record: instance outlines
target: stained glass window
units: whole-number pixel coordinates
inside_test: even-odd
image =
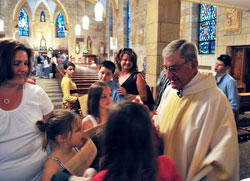
[[[113,37],[113,13],[112,8],[110,8],[109,15],[109,36],[112,37]],[[109,54],[112,55],[113,55],[113,51],[110,47]]]
[[[46,22],[45,14],[44,11],[41,11],[40,16],[40,22]]]
[[[65,23],[63,14],[60,12],[56,20],[56,37],[59,38],[64,38],[65,36],[65,26],[64,28]]]
[[[29,23],[27,14],[23,8],[22,8],[19,13],[18,16],[18,24],[19,36],[29,36]]]
[[[198,45],[199,53],[202,54],[214,54],[215,52],[216,31],[216,25],[217,11],[217,7],[212,5],[202,4],[200,4],[199,11],[199,35]]]
[[[127,5],[127,46],[130,47],[130,30],[131,32],[130,25],[130,0],[128,0]]]

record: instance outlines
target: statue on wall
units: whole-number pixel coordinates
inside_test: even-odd
[[[140,44],[144,43],[144,29],[140,29],[139,31],[138,42]]]
[[[104,55],[104,43],[102,42],[100,42],[99,49],[99,53],[102,55]]]
[[[90,50],[92,49],[92,41],[89,35],[87,38],[87,49]]]
[[[130,41],[131,45],[135,45],[135,33],[136,32],[132,31],[130,33]]]
[[[241,11],[236,9],[226,8],[225,26],[225,31],[235,31],[240,30],[241,13]]]
[[[44,11],[41,11],[40,16],[40,22],[46,22],[45,14]]]
[[[40,50],[43,51],[47,51],[46,39],[45,39],[43,35],[42,34],[42,38],[40,40]]]
[[[184,38],[185,22],[185,17],[182,17],[180,21],[180,38]]]
[[[118,48],[123,48],[123,37],[124,36],[120,35],[118,37]]]
[[[78,42],[76,42],[75,47],[75,53],[78,54],[80,53],[80,43]]]

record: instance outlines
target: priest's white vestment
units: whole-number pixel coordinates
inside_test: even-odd
[[[177,90],[173,89],[169,85],[165,91],[158,109],[158,114],[154,118],[159,125],[160,133],[162,135],[164,144],[164,154],[169,156],[175,162],[183,180],[201,180],[201,179],[214,181],[219,180],[230,180],[235,181],[239,180],[239,155],[237,133],[235,119],[229,102],[224,94],[217,86],[213,75],[208,73],[199,73],[187,84],[183,90],[182,97],[177,96]]]

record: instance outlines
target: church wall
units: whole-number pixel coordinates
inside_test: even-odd
[[[81,35],[76,37],[75,32],[75,26],[77,22],[77,0],[70,1],[66,0],[59,0],[67,13],[69,22],[68,23],[69,27],[67,32],[65,38],[56,38],[55,26],[55,22],[58,15],[61,10],[55,3],[56,7],[54,11],[52,11],[52,17],[50,16],[49,11],[45,5],[41,3],[36,10],[35,15],[34,21],[32,23],[32,12],[34,8],[30,6],[26,1],[22,7],[27,11],[29,18],[29,37],[19,36],[17,31],[14,27],[13,20],[14,9],[19,0],[1,0],[1,5],[0,16],[4,21],[4,32],[0,34],[4,34],[6,37],[10,37],[19,40],[24,43],[30,45],[30,47],[35,48],[40,46],[40,41],[43,34],[46,40],[47,48],[51,47],[54,49],[69,49],[69,54],[73,57],[80,57],[83,49],[87,48],[87,37],[90,36],[92,41],[92,53],[98,55],[99,53],[99,46],[100,42],[104,42],[105,34],[105,25],[101,22],[96,22],[94,19],[94,4],[84,0],[78,0],[78,22],[82,27],[82,18],[86,13],[90,19],[90,23],[89,30],[83,30],[81,27]],[[80,42],[80,54],[76,56],[75,49],[76,38],[83,38],[84,42]],[[43,9],[46,16],[46,22],[40,22],[40,13]],[[54,2],[58,0],[53,0]]]
[[[65,38],[55,38],[55,21],[60,10],[59,6],[56,6],[55,11],[50,15],[47,8],[42,3],[36,11],[34,20],[32,23],[32,10],[26,1],[23,6],[29,15],[30,27],[30,37],[20,37],[13,24],[13,11],[18,0],[2,0],[0,5],[0,16],[4,21],[4,35],[7,37],[13,37],[33,47],[37,47],[40,46],[40,41],[43,33],[48,47],[52,47],[55,49],[68,49],[70,55],[77,58],[81,56],[82,51],[87,48],[87,37],[90,36],[92,41],[92,53],[98,55],[99,55],[99,46],[101,42],[104,42],[105,48],[105,59],[112,59],[112,55],[109,54],[109,29],[108,25],[109,21],[109,10],[111,7],[111,0],[107,0],[108,4],[105,10],[105,22],[96,22],[94,19],[94,4],[84,0],[78,0],[78,23],[82,26],[82,18],[86,13],[90,19],[90,23],[89,30],[85,30],[81,29],[81,36],[75,36],[75,26],[77,22],[77,0],[67,1],[69,0],[60,0],[68,16],[68,32]],[[199,55],[199,61],[200,69],[206,71],[213,71],[214,64],[218,55],[224,53],[230,53],[230,49],[229,46],[244,45],[250,45],[250,12],[244,11],[241,12],[239,22],[240,20],[239,28],[231,30],[225,27],[225,22],[227,22],[229,16],[227,13],[226,8],[220,7],[218,9],[217,23],[216,52],[214,55]],[[149,12],[147,12],[147,5],[150,0],[139,0],[137,8],[132,0],[130,6],[131,18],[130,22],[131,26],[131,32],[130,37],[131,43],[129,47],[134,49],[138,56],[138,66],[139,70],[142,70],[142,61],[145,56],[146,58],[146,45],[147,39],[146,18]],[[198,39],[198,4],[181,1],[181,8],[180,37],[190,40],[197,43]],[[113,15],[113,37],[117,37],[118,41],[118,47],[115,53],[121,48],[127,47],[126,38],[127,40],[125,22],[126,4],[127,0],[118,0],[118,16]],[[76,55],[75,50],[76,38],[84,38],[84,42],[80,42],[80,54]],[[41,9],[45,11],[47,21],[44,23],[40,23],[40,15]]]
[[[147,6],[148,0],[140,0],[137,8],[135,5],[131,0],[130,3],[130,32],[131,30],[130,37],[130,43],[129,47],[133,49],[136,52],[137,56],[137,63],[139,71],[143,70],[142,69],[142,61],[145,56],[146,58],[146,24],[147,10]],[[118,48],[113,52],[118,52],[120,48],[128,47],[127,43],[126,28],[127,30],[126,23],[126,22],[127,0],[119,0],[118,3],[118,9],[119,7],[117,19],[114,14],[113,23],[113,37],[117,37],[118,43]],[[108,12],[111,7],[111,3],[109,0],[109,6],[110,6],[107,10],[106,15],[110,14]],[[107,25],[108,27],[108,21],[109,19],[107,15],[106,21],[107,20],[106,26]],[[106,32],[106,37],[108,37],[108,32]],[[112,58],[113,59],[112,55],[108,55]]]
[[[240,10],[241,14],[234,13],[234,15],[230,14],[227,14],[227,8],[222,7],[218,7],[217,21],[216,42],[216,50],[215,54],[207,55],[199,55],[198,60],[199,58],[199,66],[200,70],[205,71],[213,72],[214,66],[217,58],[220,54],[224,54],[226,53],[230,55],[230,46],[245,45],[250,45],[250,12],[246,11],[241,11]],[[181,14],[181,19],[183,19],[186,21],[182,27],[184,29],[183,34],[183,38],[193,41],[197,44],[198,38],[197,33],[198,35],[198,4],[191,3],[182,1],[181,5],[182,9]],[[237,20],[231,24],[227,28],[228,17]],[[239,22],[238,29],[235,23]]]
[[[134,46],[131,39],[131,46],[135,51],[137,54],[137,62],[139,71],[143,70],[142,69],[142,63],[145,56],[146,58],[146,37],[147,29],[146,27],[147,23],[146,16],[147,18],[147,13],[151,13],[149,12],[147,12],[147,8],[148,0],[140,0],[137,8],[132,2],[131,5],[131,32],[134,32],[135,39],[134,42]]]

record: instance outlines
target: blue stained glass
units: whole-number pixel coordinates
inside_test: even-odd
[[[199,45],[199,50],[200,54],[208,54],[209,52],[209,42],[201,42]]]
[[[29,23],[27,14],[23,8],[22,8],[19,13],[18,16],[18,24],[19,36],[29,36]]]
[[[204,54],[211,54],[215,53],[215,49],[216,31],[216,25],[217,11],[217,7],[215,6],[204,4],[200,4],[199,13],[199,37],[198,41],[199,53]]]
[[[212,5],[202,4],[200,6],[200,20],[199,20],[200,22],[209,20],[214,19],[216,19],[217,15],[217,7]]]
[[[210,43],[210,50],[213,55],[215,52],[215,41],[214,41]]]
[[[65,23],[64,18],[62,13],[60,12],[57,18],[56,23],[56,37],[60,38],[64,38],[65,36],[65,26],[64,28]]]
[[[130,22],[130,18],[131,14],[130,9],[130,0],[128,0],[127,3],[127,9],[128,7],[127,12],[127,47],[130,47],[130,40],[131,42],[130,38],[131,29],[130,25],[131,27]]]

